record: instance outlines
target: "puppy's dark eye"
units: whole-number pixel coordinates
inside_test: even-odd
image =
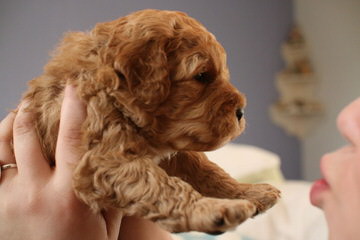
[[[214,80],[213,79],[212,75],[208,72],[201,72],[203,73],[199,73],[193,77],[195,80],[199,82],[205,84],[210,83]]]

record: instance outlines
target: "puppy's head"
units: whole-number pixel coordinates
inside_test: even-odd
[[[98,24],[91,34],[99,46],[96,50],[101,62],[97,66],[99,79],[107,82],[108,93],[114,100],[117,107],[139,128],[141,133],[147,136],[154,145],[167,147],[176,150],[193,150],[200,151],[213,149],[220,146],[240,134],[244,127],[243,110],[245,106],[245,98],[230,84],[225,51],[212,34],[207,31],[203,25],[183,13],[170,11],[150,10],[143,10],[111,22]]]

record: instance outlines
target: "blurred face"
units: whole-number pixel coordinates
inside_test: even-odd
[[[329,227],[330,235],[330,239],[334,240],[343,239],[351,240],[356,239],[360,239],[360,152],[360,97],[344,109],[339,115],[337,123],[339,131],[347,140],[347,145],[331,153],[325,154],[321,160],[321,171],[324,178],[314,183],[311,192],[310,197],[312,204],[324,210]]]

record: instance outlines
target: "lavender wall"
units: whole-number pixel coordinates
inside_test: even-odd
[[[4,117],[8,109],[15,107],[26,86],[26,82],[42,72],[42,68],[48,59],[48,54],[62,36],[63,32],[71,30],[88,30],[97,22],[110,20],[126,14],[132,11],[145,8],[170,9],[184,11],[201,21],[209,30],[213,32],[224,46],[228,53],[228,61],[233,83],[248,96],[248,106],[246,112],[248,127],[245,133],[236,141],[240,143],[252,144],[278,153],[282,159],[282,167],[286,177],[297,178],[301,177],[300,168],[300,154],[298,142],[293,138],[286,136],[283,131],[272,124],[268,116],[268,106],[277,99],[277,93],[273,84],[275,73],[284,67],[279,51],[280,46],[292,24],[292,2],[287,0],[259,0],[255,1],[245,0],[146,0],[141,1],[127,0],[75,0],[50,1],[46,0],[15,0],[17,1],[0,1],[0,117]]]

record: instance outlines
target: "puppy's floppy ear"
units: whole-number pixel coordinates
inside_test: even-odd
[[[167,98],[170,89],[169,70],[166,48],[167,43],[171,35],[168,28],[158,24],[148,24],[148,22],[143,22],[137,23],[136,19],[128,19],[128,16],[114,21],[105,23],[98,24],[92,32],[96,38],[100,47],[99,52],[103,63],[113,66],[122,80],[126,80],[128,91],[134,96],[140,105],[150,110],[155,108]]]
[[[121,53],[118,62],[121,73],[125,76],[130,90],[142,104],[148,107],[154,107],[163,102],[168,96],[170,87],[169,72],[169,68],[167,59],[167,55],[165,51],[165,43],[159,39],[140,40],[136,43],[132,43],[127,47],[125,47]]]

